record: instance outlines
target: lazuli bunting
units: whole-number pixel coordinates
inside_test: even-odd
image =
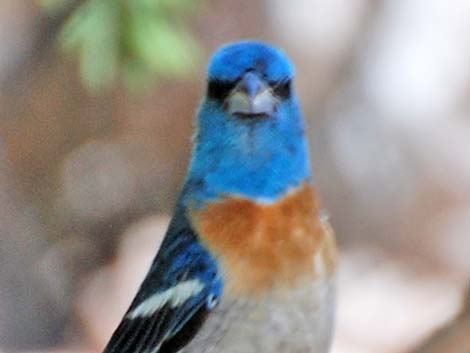
[[[111,353],[325,353],[329,350],[334,312],[334,281],[336,254],[334,235],[320,211],[315,190],[311,184],[311,173],[305,128],[298,100],[293,88],[294,67],[282,51],[259,42],[239,42],[222,47],[213,57],[208,70],[207,90],[198,112],[194,151],[185,183],[165,238],[135,298],[104,351]]]

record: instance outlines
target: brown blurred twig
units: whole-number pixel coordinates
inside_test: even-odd
[[[19,89],[25,78],[29,77],[29,73],[34,70],[38,62],[42,61],[48,54],[54,46],[58,33],[74,11],[87,0],[70,0],[59,10],[52,15],[48,15],[43,12],[34,22],[32,26],[34,35],[32,43],[18,59],[16,64],[7,73],[2,81],[2,88],[8,91]]]

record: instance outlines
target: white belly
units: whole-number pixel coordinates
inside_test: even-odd
[[[288,291],[277,291],[258,300],[235,300],[226,299],[211,313],[203,327],[191,343],[180,352],[183,353],[328,353],[331,339],[334,313],[334,278],[319,278],[313,283]]]

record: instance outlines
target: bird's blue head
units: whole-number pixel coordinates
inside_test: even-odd
[[[199,111],[194,153],[187,180],[184,196],[200,204],[227,195],[237,195],[256,199],[260,201],[271,202],[282,196],[290,189],[299,185],[310,176],[309,160],[302,116],[297,98],[293,89],[294,68],[287,56],[280,50],[260,42],[245,41],[227,45],[218,50],[213,57],[208,70],[207,90]]]

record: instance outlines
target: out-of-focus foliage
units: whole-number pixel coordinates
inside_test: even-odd
[[[71,4],[71,0],[38,0],[39,5],[47,12],[51,14],[53,14],[61,10],[65,7]]]
[[[86,86],[93,90],[108,88],[120,74],[129,88],[137,88],[153,79],[163,76],[184,76],[191,73],[199,60],[200,48],[187,27],[186,21],[201,3],[197,1],[185,0],[88,0],[78,7],[66,22],[59,36],[60,44],[65,51],[78,56],[81,76]],[[64,7],[70,0],[41,0],[43,7],[52,14],[58,8]]]

